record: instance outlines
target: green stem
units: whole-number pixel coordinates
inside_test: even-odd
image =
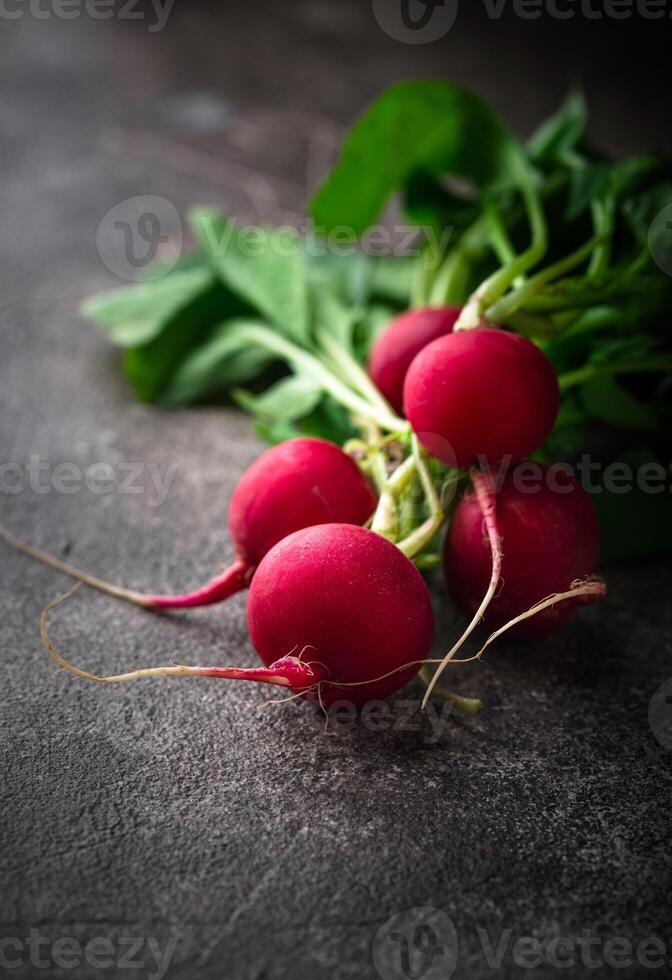
[[[415,461],[411,455],[388,477],[385,464],[385,456],[377,450],[372,462],[374,479],[380,494],[377,508],[370,528],[390,540],[396,541],[399,514],[397,500],[409,485],[415,472]]]
[[[409,483],[407,491],[399,495],[398,501],[399,517],[399,523],[398,532],[396,540],[403,540],[407,537],[416,529],[418,522],[418,504],[419,498],[422,494],[422,490],[419,477],[414,468],[412,479]]]
[[[449,256],[437,275],[432,286],[429,298],[430,305],[460,304],[464,302],[471,273],[471,263],[467,251],[463,248],[458,246]]]
[[[560,375],[558,380],[561,392],[571,388],[582,385],[599,377],[630,373],[651,372],[663,372],[672,371],[672,357],[660,357],[628,362],[607,364],[590,364],[578,369]]]
[[[485,212],[489,227],[491,240],[495,251],[501,263],[505,265],[515,260],[516,254],[498,209],[490,201],[486,206]]]
[[[376,450],[372,460],[372,473],[380,495],[378,503],[371,525],[371,530],[394,542],[398,534],[399,518],[396,496],[390,489],[390,481],[387,474],[386,464],[384,454]]]
[[[273,352],[313,378],[329,394],[338,402],[355,414],[373,420],[383,429],[393,432],[404,433],[409,430],[409,424],[389,410],[384,411],[363,398],[345,384],[316,357],[265,327],[253,325],[246,325],[245,335],[248,339]]]
[[[540,316],[520,310],[515,313],[507,317],[504,322],[514,330],[519,333],[530,338],[552,339],[557,335],[558,331],[556,324],[548,317]]]
[[[597,278],[607,270],[611,256],[611,250],[615,219],[615,203],[612,198],[607,200],[598,200],[592,203],[591,208],[595,230],[601,239],[593,254],[588,271],[588,278]]]
[[[403,493],[407,488],[412,480],[415,469],[415,460],[410,455],[393,473],[388,482],[390,487],[397,496]]]
[[[384,455],[379,451],[375,451],[369,455],[371,471],[374,483],[380,495],[386,489],[388,482],[388,477]]]
[[[471,329],[479,325],[485,311],[494,305],[504,294],[515,280],[541,261],[546,253],[548,242],[547,226],[540,196],[534,184],[534,179],[525,167],[521,172],[519,188],[524,200],[531,229],[531,244],[529,248],[504,266],[484,281],[464,308],[454,330]]]
[[[531,228],[531,235],[532,241],[529,248],[492,277],[491,281],[484,291],[482,297],[483,303],[485,308],[491,305],[504,294],[510,285],[518,276],[523,274],[543,259],[547,249],[548,241],[546,221],[539,194],[533,184],[532,178],[528,177],[521,185],[521,193],[524,199]]]
[[[483,214],[459,236],[459,240],[449,252],[435,274],[431,283],[427,283],[423,302],[432,305],[443,305],[447,303],[461,304],[465,302],[465,296],[471,272],[472,260],[482,254],[488,254],[490,247],[487,222]],[[422,265],[427,269],[429,264],[425,261]],[[414,306],[420,305],[414,302]]]
[[[609,327],[621,327],[625,325],[632,325],[630,322],[632,318],[621,307],[599,306],[581,312],[577,315],[569,318],[566,323],[560,323],[560,329],[567,337],[584,333],[597,332]],[[562,316],[558,316],[555,321],[560,320]]]
[[[420,446],[417,436],[414,433],[411,438],[412,456],[415,462],[415,467],[419,475],[424,493],[430,508],[431,514],[443,517],[439,496],[433,479],[427,465],[425,456]]]
[[[615,201],[612,197],[604,199],[598,198],[591,203],[591,211],[595,235],[601,239],[593,254],[587,274],[588,278],[596,278],[605,272],[608,267],[611,255],[611,241],[613,236],[615,213]],[[576,171],[581,171],[587,169],[588,163],[580,154],[573,150],[568,150],[563,155],[565,163],[572,169]]]
[[[415,309],[422,308],[429,304],[432,287],[436,272],[440,265],[440,258],[436,260],[437,248],[434,243],[426,242],[416,261],[411,284],[411,299],[410,306]]]
[[[419,570],[426,571],[434,570],[442,565],[442,556],[438,553],[425,553],[417,555],[413,558],[413,562]]]
[[[409,558],[412,559],[427,547],[432,541],[440,529],[444,519],[434,516],[430,516],[427,520],[408,536],[403,541],[397,542],[397,546],[401,552]]]
[[[433,694],[442,700],[453,705],[458,710],[464,714],[471,716],[475,715],[482,709],[482,703],[479,699],[468,698],[460,695],[438,683],[433,686]],[[431,682],[432,676],[426,665],[421,668],[419,675],[424,684],[428,687]]]
[[[316,333],[317,340],[334,363],[342,372],[344,377],[363,397],[380,411],[387,414],[394,414],[391,406],[382,395],[363,368],[342,345],[337,342],[328,332],[319,328]]]
[[[486,318],[495,321],[504,321],[524,305],[527,299],[539,292],[544,285],[564,275],[571,270],[585,262],[594,250],[603,240],[599,237],[594,237],[574,252],[560,260],[548,266],[519,287],[505,296],[486,311]]]
[[[610,282],[598,287],[587,281],[585,286],[571,291],[554,292],[553,287],[547,292],[529,298],[526,304],[526,310],[535,313],[553,313],[573,311],[577,311],[587,307],[596,306],[620,300],[627,300],[634,296],[641,295],[643,290],[639,285],[636,290],[626,283],[620,283]]]
[[[408,557],[412,559],[429,545],[444,523],[445,517],[435,485],[416,437],[412,436],[412,459],[421,481],[425,496],[430,509],[430,515],[427,520],[403,540],[397,543],[397,547]]]
[[[491,232],[486,214],[482,214],[460,235],[459,242],[448,254],[443,264],[451,266],[454,261],[453,257],[456,251],[460,251],[464,257],[464,262],[460,263],[464,269],[472,264],[473,260],[489,255],[492,250]],[[424,297],[431,296],[431,302],[440,304],[448,302],[465,303],[464,294],[457,295],[456,282],[459,278],[453,267],[445,271],[443,265],[435,277],[435,284],[445,281],[448,282],[451,294],[441,293],[438,284]],[[569,179],[565,171],[559,171],[545,180],[539,191],[540,199],[549,198],[565,187]],[[517,223],[523,212],[517,203],[511,210],[509,220]],[[522,162],[523,171],[519,179],[521,183],[533,179]],[[466,275],[461,285],[466,289],[468,280]],[[419,305],[414,295],[413,306]],[[516,276],[513,281],[520,277]]]

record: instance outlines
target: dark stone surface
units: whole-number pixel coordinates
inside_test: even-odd
[[[650,696],[671,675],[672,621],[669,567],[611,570],[609,602],[580,616],[557,638],[527,649],[502,646],[477,668],[460,670],[459,685],[484,697],[488,707],[477,720],[450,720],[438,741],[430,730],[399,730],[404,708],[394,703],[395,730],[324,733],[322,717],[297,703],[261,709],[258,689],[193,680],[106,688],[81,683],[53,669],[38,641],[38,614],[65,580],[1,545],[2,711],[1,933],[9,976],[157,977],[150,939],[170,953],[169,978],[259,980],[375,977],[371,946],[380,927],[404,908],[434,906],[451,918],[460,944],[456,978],[666,976],[667,970],[604,963],[606,939],[663,936],[671,959],[669,799],[672,756],[653,737],[646,721]],[[219,203],[237,215],[276,219],[299,214],[307,185],[325,168],[341,125],[385,84],[404,76],[445,75],[472,86],[497,103],[523,132],[557,103],[569,78],[582,75],[594,100],[596,136],[614,151],[637,151],[670,140],[663,54],[670,24],[491,21],[464,11],[448,39],[433,45],[399,45],[380,33],[365,2],[221,4],[221,9],[178,0],[165,31],[150,33],[145,22],[22,18],[2,23],[1,303],[0,424],[3,462],[44,462],[43,486],[59,464],[129,463],[177,468],[166,500],[155,507],[146,468],[140,494],[38,491],[1,494],[2,520],[25,537],[117,582],[161,588],[190,586],[230,556],[223,517],[235,480],[260,449],[247,418],[229,408],[166,412],[135,404],[106,342],[76,316],[78,296],[115,282],[94,248],[98,223],[112,204],[140,192],[164,195],[182,212],[194,201]],[[52,618],[56,644],[74,662],[109,671],[167,661],[253,663],[244,627],[244,598],[193,615],[152,616],[83,591]],[[592,952],[600,965],[558,969],[548,949],[534,974],[512,959],[516,938],[600,937]],[[55,940],[104,938],[97,967]],[[458,627],[437,591],[439,650]],[[41,956],[61,958],[62,967],[41,967],[24,942],[31,929],[42,939]],[[502,965],[489,965],[480,928],[505,949]],[[646,40],[646,64],[626,58],[635,35]],[[399,949],[388,928],[373,946],[378,956]],[[395,930],[424,921],[407,914]],[[381,966],[384,980],[404,975]]]

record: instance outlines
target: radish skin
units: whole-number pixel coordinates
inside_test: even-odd
[[[594,505],[582,487],[564,469],[539,465],[539,479],[532,490],[521,480],[517,480],[515,470],[506,476],[496,497],[496,518],[502,542],[501,586],[483,617],[491,629],[500,628],[552,594],[569,592],[574,582],[590,578],[595,572],[599,557],[599,529]],[[473,615],[488,584],[492,562],[492,546],[483,531],[482,512],[475,494],[468,492],[456,508],[444,546],[444,572],[447,587],[458,608],[467,615]],[[510,638],[527,639],[543,636],[554,631],[567,621],[581,604],[601,597],[597,592],[588,590],[586,594],[551,604],[512,627],[509,632]]]
[[[468,330],[458,330],[429,344],[415,358],[407,374],[404,389],[404,406],[415,435],[427,450],[445,465],[460,469],[471,467],[479,531],[485,525],[489,549],[487,572],[478,579],[482,587],[477,601],[470,604],[470,624],[442,661],[422,701],[425,706],[443,670],[483,618],[496,593],[501,574],[502,540],[492,486],[491,467],[504,459],[517,460],[538,449],[552,429],[558,410],[560,397],[557,376],[550,360],[540,349],[523,337],[500,330],[477,326]]]
[[[434,623],[429,591],[420,573],[395,545],[370,530],[353,526],[334,524],[312,527],[289,536],[273,548],[260,564],[250,590],[248,606],[248,631],[258,655],[268,667],[285,651],[309,648],[309,659],[327,671],[327,678],[320,691],[323,704],[344,698],[358,705],[389,696],[412,679],[427,656],[432,638]]]
[[[494,465],[506,458],[516,462],[538,449],[552,429],[559,406],[559,392],[557,376],[549,359],[541,350],[524,337],[501,330],[480,327],[452,333],[429,344],[414,359],[407,373],[404,388],[404,405],[406,414],[417,436],[428,452],[448,466],[465,469],[479,462]]]
[[[431,342],[450,333],[459,317],[462,308],[453,306],[444,306],[410,310],[396,317],[376,338],[371,349],[368,362],[369,374],[375,385],[399,414],[403,411],[403,390],[406,374],[415,356]]]

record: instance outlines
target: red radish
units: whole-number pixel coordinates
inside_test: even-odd
[[[200,676],[270,683],[325,705],[344,699],[358,705],[390,695],[411,680],[426,657],[431,643],[434,623],[429,592],[420,573],[395,545],[370,530],[347,524],[326,524],[297,531],[279,542],[262,560],[251,584],[248,608],[249,635],[265,667],[253,668],[172,666],[144,669],[110,677],[99,677],[72,667],[55,652],[46,631],[46,609],[42,619],[42,638],[56,662],[79,676],[108,683],[154,676]]]
[[[398,413],[403,412],[403,387],[407,371],[416,355],[431,342],[451,332],[461,312],[461,307],[446,306],[411,310],[396,317],[376,339],[371,348],[368,364],[369,373],[376,386]]]
[[[551,431],[559,405],[559,391],[556,373],[548,357],[526,338],[500,329],[478,328],[452,333],[429,344],[415,358],[407,374],[404,389],[405,412],[420,441],[429,452],[449,467],[466,468],[480,460],[495,464],[507,456],[516,461],[535,451]]]
[[[538,480],[525,479],[522,466],[508,474],[496,496],[496,519],[502,543],[501,584],[484,617],[486,624],[494,629],[507,623],[550,595],[569,591],[574,582],[592,576],[597,565],[599,553],[599,537],[597,516],[591,500],[579,484],[561,468],[538,465]],[[447,586],[459,609],[470,617],[477,610],[491,577],[492,553],[488,537],[484,532],[482,512],[475,494],[470,491],[457,505],[444,546],[444,568]],[[512,628],[509,635],[521,639],[541,636],[553,631],[565,622],[585,599],[569,599],[546,608]]]
[[[182,595],[149,595],[113,585],[79,571],[68,564],[22,542],[0,527],[0,536],[14,546],[93,587],[141,606],[166,609],[202,606],[219,602],[248,587],[257,565],[275,544],[292,532],[312,525],[336,522],[361,525],[369,519],[376,507],[376,497],[369,483],[353,460],[334,444],[315,438],[296,438],[269,449],[250,466],[237,485],[230,503],[228,525],[236,556],[232,565],[202,588]]]
[[[308,659],[324,666],[327,680],[321,696],[325,704],[343,697],[358,704],[390,695],[414,677],[431,644],[434,623],[429,593],[421,574],[394,544],[371,531],[342,524],[331,524],[299,531],[280,542],[261,563],[253,581],[248,604],[248,627],[253,646],[268,666],[290,650],[310,649]],[[391,674],[375,683],[364,683]]]
[[[538,449],[552,429],[559,406],[559,384],[553,365],[544,353],[524,337],[497,329],[479,327],[469,330],[459,330],[428,345],[415,358],[406,377],[403,395],[406,413],[418,439],[428,451],[446,465],[460,469],[469,467],[479,514],[479,527],[486,529],[489,551],[489,568],[480,602],[475,605],[473,617],[461,636],[443,659],[427,689],[423,701],[425,706],[442,672],[484,616],[499,587],[502,562],[502,539],[497,517],[496,499],[490,467],[507,457],[510,461],[519,459]],[[485,471],[476,468],[477,461]]]

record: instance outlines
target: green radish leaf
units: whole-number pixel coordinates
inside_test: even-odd
[[[262,421],[282,423],[293,422],[311,413],[323,397],[322,388],[311,378],[300,374],[283,379],[258,396],[241,389],[234,389],[231,396],[240,406]]]
[[[180,262],[179,267],[160,278],[92,297],[83,304],[82,311],[98,322],[115,343],[125,347],[124,368],[138,398],[150,402],[160,401],[182,363],[206,341],[214,327],[224,317],[240,317],[249,313],[249,308],[221,284],[209,266],[194,253]],[[268,361],[255,352],[238,354],[228,367],[234,384],[246,381],[255,375],[254,367]]]
[[[608,364],[646,359],[650,358],[654,353],[657,341],[655,337],[641,332],[634,332],[627,336],[605,339],[592,350],[591,362],[595,364]]]
[[[535,164],[546,165],[558,162],[563,156],[577,147],[584,136],[588,118],[587,104],[583,92],[574,89],[568,96],[558,112],[540,125],[526,145],[530,158]]]
[[[582,386],[580,393],[583,404],[592,417],[602,421],[616,428],[637,431],[656,430],[659,424],[656,412],[649,406],[641,402],[616,380],[610,377],[599,377]]]
[[[261,227],[246,229],[228,221],[213,209],[195,209],[190,216],[190,223],[196,237],[222,282],[233,292],[272,323],[288,338],[305,346],[310,343],[310,332],[306,269],[303,250],[298,235],[290,229]]]
[[[567,276],[552,283],[527,301],[524,308],[531,312],[540,313],[587,308],[614,302],[632,302],[637,304],[641,312],[664,309],[672,287],[672,281],[667,277],[656,274],[642,274],[625,265],[613,267],[599,277],[592,279],[582,276]]]
[[[259,326],[257,321],[234,320],[217,325],[207,341],[182,360],[162,394],[161,401],[166,404],[174,405],[185,404],[210,396],[219,391],[250,381],[261,373],[274,359],[273,355],[252,341],[246,328],[250,325]]]
[[[413,279],[418,258],[414,257],[376,257],[370,259],[367,268],[367,294],[366,299],[370,302],[378,301],[397,304],[405,310],[410,304]]]
[[[346,412],[329,397],[325,397],[310,414],[294,422],[258,420],[256,426],[257,434],[268,443],[275,444],[299,436],[311,436],[326,439],[337,444],[342,445],[357,434]]]
[[[313,200],[311,210],[318,228],[330,231],[339,226],[346,226],[360,237],[375,220],[390,196],[420,170],[430,175],[448,174],[467,178],[480,188],[511,179],[515,172],[518,146],[494,110],[472,93],[446,82],[419,81],[398,84],[384,92],[355,125],[346,140],[338,163]]]
[[[625,159],[612,164],[611,171],[611,190],[616,196],[621,197],[627,193],[632,194],[639,187],[656,173],[663,174],[666,169],[666,162],[662,157],[655,155],[644,155]]]
[[[178,257],[169,259],[157,258],[143,269],[138,270],[138,280],[143,282],[158,279],[172,272],[180,272],[192,270],[198,267],[203,268],[209,268],[209,264],[206,258],[199,249],[193,248],[181,253]]]
[[[192,303],[197,302],[205,295],[211,293],[216,283],[216,278],[208,265],[200,264],[193,268],[170,272],[161,278],[98,294],[85,300],[81,307],[82,314],[94,320],[107,334],[114,343],[124,347],[132,347],[144,344],[158,336],[169,322],[184,315]]]
[[[272,445],[276,445],[291,439],[296,438],[304,434],[296,424],[283,421],[273,421],[263,420],[258,418],[255,423],[255,430],[258,436],[264,441]]]
[[[354,326],[358,318],[358,312],[356,308],[346,306],[333,291],[324,286],[320,288],[313,288],[311,296],[316,330],[324,330],[343,348],[351,354],[353,346],[352,342]]]
[[[657,231],[653,224],[661,212],[672,203],[672,182],[659,182],[654,187],[634,195],[623,204],[623,212],[634,236],[644,245],[654,247],[654,243],[649,241],[651,233]],[[662,245],[669,244],[670,233],[663,223],[659,230],[659,237]]]
[[[416,262],[416,255],[388,256],[369,255],[359,251],[351,255],[341,254],[307,254],[307,260],[309,280],[315,290],[326,288],[348,305],[362,307],[377,299],[397,304],[401,308],[406,308],[410,304],[413,275]]]
[[[661,166],[661,160],[654,156],[641,156],[613,163],[605,162],[588,162],[572,170],[570,177],[570,188],[565,218],[568,222],[574,220],[596,200],[602,198],[620,199]]]
[[[611,306],[595,306],[588,309],[578,316],[564,332],[564,337],[603,332],[609,329],[625,329],[630,330],[634,327],[637,318],[633,310],[622,304]],[[591,338],[591,342],[598,343],[599,341]]]
[[[585,449],[586,441],[586,426],[580,422],[554,429],[544,445],[544,456],[551,459],[564,458],[580,453]]]
[[[565,216],[566,221],[572,221],[579,217],[593,202],[601,197],[610,189],[612,178],[612,165],[604,163],[595,163],[571,171],[569,194]]]
[[[438,242],[446,229],[454,229],[450,239],[451,245],[457,238],[459,233],[473,224],[481,214],[480,203],[457,196],[431,175],[423,171],[418,171],[411,175],[405,186],[404,210],[414,223],[424,228],[431,228]]]
[[[361,252],[349,255],[329,251],[325,244],[323,248],[315,249],[313,239],[306,255],[306,260],[309,283],[314,293],[325,288],[341,299],[344,303],[356,305],[367,301],[370,290],[369,286],[370,276],[369,266],[371,261],[370,257]]]
[[[558,374],[563,374],[581,366],[590,358],[592,339],[580,332],[574,333],[568,331],[544,346],[545,351],[552,361]]]
[[[165,390],[187,356],[207,340],[214,327],[223,315],[242,316],[248,311],[236,298],[227,293],[217,281],[162,324],[161,331],[146,343],[127,349],[124,356],[124,370],[140,400],[152,402],[160,401]]]

